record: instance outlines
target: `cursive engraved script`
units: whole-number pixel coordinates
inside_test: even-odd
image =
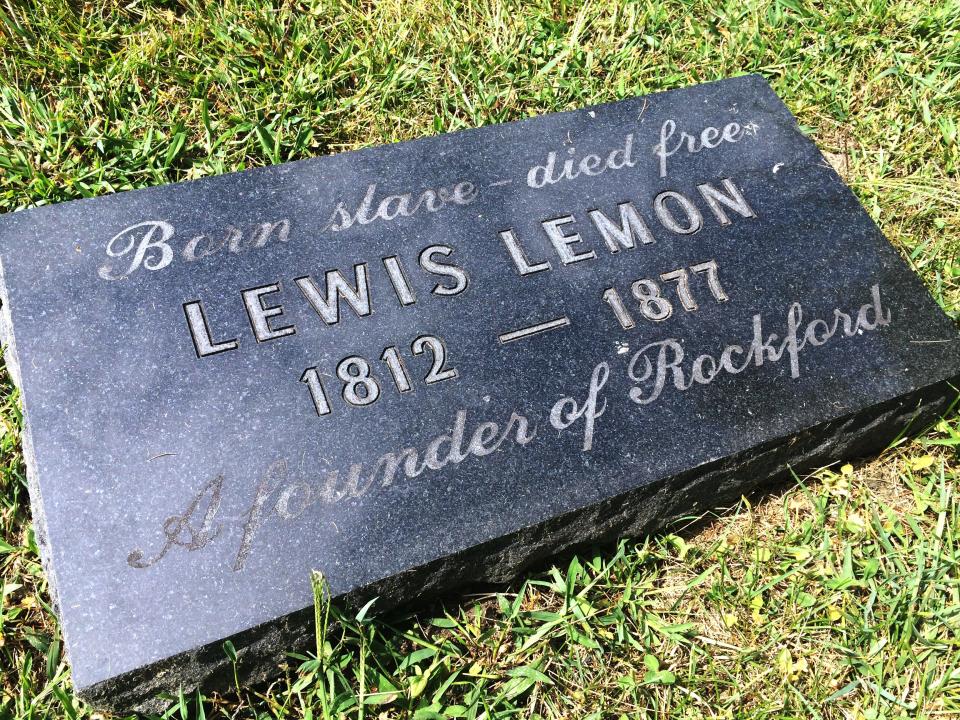
[[[682,130],[677,134],[677,123],[669,118],[661,126],[659,142],[654,146],[654,153],[659,160],[659,174],[662,179],[668,175],[668,158],[683,150],[689,154],[696,154],[705,149],[713,149],[724,143],[738,143],[746,136],[755,134],[760,127],[753,121],[743,126],[735,122],[728,123],[722,129],[711,126],[704,127],[698,135],[692,135]]]
[[[125,227],[108,240],[104,248],[109,261],[98,268],[98,276],[105,280],[122,280],[139,270],[158,271],[170,266],[177,258],[188,263],[229,252],[235,254],[266,247],[273,240],[285,244],[291,236],[291,222],[288,217],[264,222],[259,218],[251,224],[227,224],[218,230],[191,235],[186,241],[175,235],[175,225],[166,219],[148,219]],[[319,230],[336,233],[355,226],[395,222],[402,218],[439,213],[445,209],[472,205],[480,196],[481,183],[476,178],[460,180],[449,185],[383,194],[375,182],[350,190],[353,200],[339,199],[333,208],[320,208],[320,218],[327,217]],[[638,130],[633,130],[611,146],[591,147],[585,153],[573,146],[569,135],[563,151],[551,150],[535,164],[522,170],[526,187],[538,191],[557,184],[633,168],[650,159],[634,155],[634,147]],[[668,160],[678,154],[693,154],[740,142],[747,136],[756,135],[760,126],[752,121],[744,125],[734,122],[687,131],[679,128],[676,120],[668,119],[661,124],[658,141],[652,146],[661,179],[668,175]],[[485,186],[498,187],[512,185],[513,179],[508,178]],[[561,218],[552,221],[561,225],[566,223]],[[675,191],[664,191],[671,197]]]
[[[522,414],[512,411],[505,423],[482,421],[467,431],[467,411],[459,410],[449,430],[431,439],[421,451],[411,447],[384,454],[370,465],[362,462],[353,463],[345,473],[335,470],[321,474],[316,479],[291,479],[286,459],[275,460],[258,481],[253,500],[243,514],[238,549],[232,566],[234,571],[242,570],[253,546],[256,535],[264,522],[274,516],[286,521],[294,520],[317,503],[331,504],[345,499],[363,497],[379,487],[389,487],[400,478],[413,479],[428,471],[437,471],[449,465],[458,465],[471,457],[483,458],[496,452],[509,443],[523,448],[536,438],[537,428]],[[220,534],[223,526],[213,524],[220,508],[223,477],[219,476],[205,484],[181,514],[167,519],[162,529],[164,544],[156,554],[146,559],[144,550],[136,549],[128,555],[127,563],[134,568],[147,568],[162,559],[173,546],[180,546],[192,551],[204,547]]]
[[[328,221],[322,229],[336,232],[344,230],[356,224],[366,225],[378,220],[391,221],[399,217],[410,217],[421,211],[434,214],[449,204],[460,205],[469,205],[477,199],[477,188],[471,181],[461,181],[449,188],[440,187],[435,189],[429,188],[423,191],[415,198],[413,192],[385,196],[378,200],[376,195],[377,184],[369,184],[363,198],[356,210],[350,210],[343,200],[338,203]]]
[[[183,547],[192,552],[203,548],[218,536],[222,528],[219,524],[214,527],[213,520],[220,508],[224,477],[219,475],[206,483],[188,505],[182,514],[168,517],[163,524],[164,544],[156,554],[146,559],[143,550],[135,549],[128,556],[127,561],[130,566],[137,568],[147,568],[162,559],[173,546]],[[198,515],[201,523],[198,529],[190,523],[197,518],[193,517]]]
[[[118,259],[116,263],[105,264],[99,268],[98,273],[103,280],[122,280],[141,268],[151,271],[161,270],[169,265],[176,256],[172,244],[176,227],[164,220],[149,220],[126,227],[109,240],[106,246],[107,257]],[[290,230],[289,220],[282,219],[278,221],[258,223],[245,233],[235,225],[227,225],[216,238],[204,234],[194,235],[184,246],[179,254],[185,262],[193,262],[219,253],[225,249],[234,254],[264,247],[273,236],[279,242],[287,243]]]
[[[563,430],[574,424],[578,420],[584,417],[584,441],[581,449],[585,452],[592,450],[596,419],[605,413],[607,403],[605,399],[598,409],[597,402],[601,390],[609,378],[609,364],[604,361],[595,366],[591,378],[587,397],[581,406],[573,397],[565,397],[555,403],[551,410],[549,418],[551,424],[555,429]]]
[[[687,391],[696,384],[708,385],[722,372],[737,375],[752,365],[759,367],[766,363],[778,363],[785,357],[789,358],[791,378],[800,377],[799,353],[807,346],[823,346],[841,331],[844,337],[853,337],[889,324],[892,319],[891,313],[882,307],[879,284],[871,287],[872,302],[862,305],[855,317],[838,309],[834,310],[831,322],[821,319],[810,320],[802,330],[803,309],[800,303],[792,303],[787,312],[787,330],[782,340],[776,333],[768,335],[764,332],[761,314],[752,317],[753,336],[746,348],[737,344],[727,345],[717,358],[707,353],[701,354],[687,364],[687,357],[679,340],[671,338],[647,344],[633,355],[628,366],[628,377],[637,384],[629,392],[629,398],[639,405],[648,405],[660,398],[669,381],[677,391]]]
[[[287,459],[275,459],[257,481],[252,499],[238,519],[233,519],[234,535],[240,533],[231,569],[242,571],[264,523],[269,520],[294,521],[316,505],[366,497],[379,489],[451,466],[457,466],[471,458],[483,459],[500,451],[527,447],[537,436],[537,424],[516,409],[502,422],[486,421],[470,424],[467,410],[458,410],[450,427],[418,448],[408,447],[384,453],[373,461],[354,462],[345,470],[322,471],[315,477],[292,477]],[[669,338],[646,344],[631,356],[625,373],[633,385],[626,394],[633,403],[644,406],[657,402],[670,385],[682,392],[713,382],[723,372],[736,376],[751,367],[788,362],[792,379],[801,375],[800,355],[806,348],[822,346],[838,337],[857,337],[892,323],[892,313],[882,305],[880,286],[872,285],[870,301],[852,313],[835,308],[828,319],[816,318],[805,320],[803,306],[797,301],[788,306],[784,336],[765,332],[761,314],[752,317],[752,337],[747,345],[729,344],[716,355],[702,353],[691,360],[679,339]],[[126,559],[133,568],[148,568],[163,559],[174,546],[198,551],[225,534],[228,518],[219,515],[225,479],[220,475],[206,482],[181,513],[167,518],[161,527],[161,546],[152,556],[137,548]],[[608,411],[609,401],[600,394],[610,378],[612,365],[623,360],[616,358],[595,364],[583,401],[567,395],[554,402],[548,414],[550,425],[561,433],[583,419],[582,452],[590,452],[595,445],[596,420]]]

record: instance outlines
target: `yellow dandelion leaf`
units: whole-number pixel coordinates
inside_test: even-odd
[[[860,514],[856,513],[851,513],[847,515],[845,523],[847,529],[852,532],[861,533],[865,531],[866,527],[866,522]]]
[[[792,668],[792,657],[789,649],[784,648],[779,651],[776,660],[776,666],[783,678],[788,679]]]

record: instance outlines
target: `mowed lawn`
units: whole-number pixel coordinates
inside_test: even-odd
[[[960,3],[867,0],[813,4],[797,1],[495,3],[491,0],[391,0],[384,2],[83,2],[0,0],[0,212],[188,179],[498,122],[750,72],[765,75],[948,314],[960,316]],[[218,697],[173,696],[167,717],[352,718],[916,718],[960,717],[960,415],[955,411],[915,439],[901,441],[878,457],[826,468],[764,498],[750,498],[714,517],[696,518],[665,536],[604,547],[484,594],[454,595],[414,614],[346,616],[310,656],[289,657],[269,687],[242,687]],[[32,532],[21,449],[18,395],[4,372],[0,448],[0,718],[97,717],[74,693]]]

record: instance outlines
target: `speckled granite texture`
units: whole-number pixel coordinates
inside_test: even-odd
[[[748,76],[608,105],[226,176],[42,208],[0,217],[4,340],[7,362],[22,393],[26,423],[24,439],[35,525],[78,690],[100,706],[116,709],[157,707],[157,692],[232,679],[221,643],[232,638],[246,679],[268,679],[284,653],[312,639],[310,570],[321,570],[344,602],[379,596],[378,608],[421,600],[471,582],[507,580],[535,562],[586,543],[655,531],[681,515],[723,505],[795,471],[876,451],[905,428],[919,431],[956,398],[960,379],[959,335],[760,76]]]

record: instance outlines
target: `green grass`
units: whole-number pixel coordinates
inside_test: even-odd
[[[487,0],[278,3],[238,0],[215,3],[34,3],[0,0],[0,211],[142,187],[492,123],[749,72],[765,74],[948,313],[960,316],[960,4],[901,0],[806,4],[802,0],[626,3],[616,0],[499,5]],[[341,616],[343,628],[319,638],[316,655],[289,658],[276,683],[209,698],[173,699],[168,717],[316,718],[445,717],[960,718],[960,417],[954,412],[933,429],[855,467],[824,469],[781,494],[656,539],[623,542],[540,572],[499,593],[454,597],[418,614]],[[30,526],[16,392],[4,374],[0,394],[0,718],[91,717],[93,712],[74,696]]]

